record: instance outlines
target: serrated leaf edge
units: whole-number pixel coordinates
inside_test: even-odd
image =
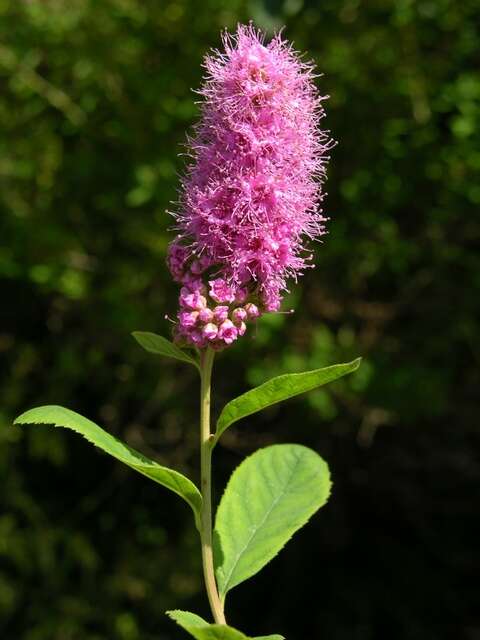
[[[308,447],[294,443],[287,443],[280,445],[272,445],[258,449],[253,453],[244,459],[236,468],[230,477],[222,495],[222,499],[227,492],[235,472],[244,464],[258,453],[271,447],[284,446],[293,446],[304,449],[307,451],[315,453],[325,466],[326,470],[326,494],[323,503],[310,515],[301,523],[299,527],[286,538],[284,543],[275,553],[268,562],[270,562],[274,559],[292,538],[295,533],[306,525],[321,507],[327,503],[331,495],[333,483],[331,479],[331,475],[329,467],[325,460],[316,452]],[[224,604],[226,596],[231,589],[242,582],[233,585],[225,589],[219,589],[219,594],[222,604]],[[235,567],[240,559],[240,554],[236,561]],[[229,579],[230,579],[234,569],[231,569]],[[274,509],[272,505],[269,514]],[[249,545],[254,536],[249,539]],[[295,474],[291,473],[290,479]],[[246,545],[243,550],[244,552],[248,545]],[[220,582],[217,576],[217,584]],[[280,498],[275,501],[276,505]],[[217,567],[214,572],[217,574]],[[262,524],[266,522],[265,518]],[[221,542],[221,536],[218,534]]]
[[[218,418],[216,425],[216,430],[212,446],[216,445],[221,436],[231,425],[240,420],[269,407],[297,396],[308,392],[337,380],[344,376],[357,370],[361,364],[362,358],[360,357],[348,363],[341,363],[318,369],[303,372],[282,374],[274,377],[255,387],[235,398],[226,404],[223,408]],[[276,381],[280,381],[286,378],[296,377],[300,377],[322,371],[327,371],[338,367],[345,367],[345,370],[338,376],[324,383],[314,383],[298,392],[294,392],[278,400],[274,400],[248,413],[232,419],[226,419],[225,423],[222,422],[222,418],[233,404],[253,393],[267,387]]]
[[[208,628],[230,629],[244,636],[245,640],[285,640],[285,637],[278,634],[275,634],[267,636],[254,637],[250,638],[237,629],[228,625],[213,624],[209,623],[199,616],[190,612],[174,609],[176,610],[165,611],[166,615],[180,626],[184,628],[182,624],[176,619],[175,614],[182,614],[187,613],[194,616],[200,620],[203,625]],[[197,628],[202,628],[199,624]]]
[[[181,497],[191,508],[194,514],[196,523],[198,528],[203,499],[201,493],[193,482],[188,478],[176,470],[165,467],[148,458],[94,423],[94,422],[82,415],[78,414],[81,418],[90,422],[95,426],[99,428],[116,441],[122,446],[126,447],[134,456],[138,456],[140,462],[138,465],[134,465],[125,458],[120,455],[112,454],[100,446],[91,438],[73,426],[66,426],[56,421],[24,418],[35,411],[47,407],[71,411],[59,405],[45,405],[25,411],[13,421],[13,425],[41,424],[52,425],[56,428],[67,428],[79,435],[102,452],[112,456],[133,470],[145,476],[149,479],[169,489]],[[182,492],[171,487],[167,487],[162,483],[152,479],[144,469],[153,468],[160,469],[169,473],[172,479],[179,487],[179,478],[181,478],[189,483],[197,501],[195,502],[185,496]]]

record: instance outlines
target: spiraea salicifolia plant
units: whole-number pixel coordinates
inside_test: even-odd
[[[321,126],[323,97],[316,90],[312,65],[302,61],[291,47],[279,34],[267,44],[263,35],[251,26],[239,26],[235,35],[223,35],[223,51],[216,51],[205,59],[206,76],[200,92],[203,98],[201,119],[188,143],[190,156],[177,209],[173,212],[177,235],[169,247],[167,261],[172,276],[180,285],[178,312],[174,322],[172,341],[150,332],[133,332],[138,344],[151,353],[180,360],[197,368],[200,378],[200,440],[201,474],[199,487],[183,475],[143,456],[79,414],[58,406],[44,406],[28,411],[15,420],[17,424],[46,423],[74,430],[107,453],[183,498],[191,507],[200,539],[205,586],[214,622],[208,622],[194,613],[176,610],[167,614],[197,640],[246,640],[249,636],[227,625],[225,614],[226,593],[261,570],[328,499],[331,484],[328,466],[316,452],[297,444],[282,444],[262,448],[243,461],[233,473],[217,508],[213,533],[211,493],[212,452],[226,429],[236,422],[264,408],[340,378],[359,367],[359,361],[276,377],[232,400],[221,410],[213,432],[210,421],[211,374],[215,355],[242,338],[264,313],[278,312],[289,282],[294,282],[313,261],[307,243],[324,235],[326,219],[320,209],[326,162],[333,143]],[[280,640],[281,635],[270,635],[262,640]]]

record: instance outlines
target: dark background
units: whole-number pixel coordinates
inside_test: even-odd
[[[185,637],[162,613],[177,607],[209,616],[201,578],[199,547],[188,508],[179,499],[100,453],[71,433],[45,427],[11,428],[13,417],[37,404],[58,403],[80,411],[146,454],[197,479],[197,381],[193,368],[147,355],[128,335],[134,329],[169,333],[164,313],[175,314],[177,290],[163,265],[171,221],[165,211],[176,196],[184,135],[198,114],[192,89],[200,85],[202,55],[219,41],[220,28],[251,19],[269,31],[286,24],[285,35],[319,64],[321,92],[330,94],[326,124],[340,144],[333,153],[328,184],[329,235],[316,249],[317,270],[307,273],[283,308],[296,307],[295,316],[270,316],[260,322],[256,339],[246,338],[217,359],[215,407],[272,375],[364,357],[358,374],[248,419],[228,431],[216,453],[216,496],[234,467],[259,445],[292,441],[310,445],[329,461],[335,482],[331,501],[264,571],[231,593],[226,609],[230,623],[251,634],[282,633],[290,640],[479,640],[477,499],[480,475],[478,426],[480,281],[479,0],[255,0],[0,0],[0,638],[28,640],[172,640]]]

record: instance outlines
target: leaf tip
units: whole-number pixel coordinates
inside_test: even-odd
[[[165,612],[166,615],[172,619],[174,619],[175,621],[175,616],[179,614],[177,613],[180,613],[180,610],[169,610]]]
[[[32,424],[33,420],[29,417],[34,410],[32,409],[24,412],[18,416],[14,419],[12,424],[15,425]]]
[[[55,424],[55,419],[51,418],[45,417],[45,412],[47,413],[58,410],[63,408],[56,405],[45,405],[33,408],[24,412],[15,418],[12,424],[14,425],[37,424]]]
[[[362,357],[357,357],[356,359],[352,361],[351,366],[352,364],[352,371],[353,371],[357,370],[360,366],[362,361]]]

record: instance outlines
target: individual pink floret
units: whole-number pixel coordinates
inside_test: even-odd
[[[238,334],[238,330],[235,326],[231,321],[227,319],[220,326],[218,332],[218,338],[224,341],[228,345],[237,339]]]
[[[195,311],[190,312],[188,311],[182,311],[178,313],[179,322],[181,327],[187,329],[195,326],[197,322],[199,313]]]
[[[209,295],[215,302],[220,303],[232,303],[235,299],[235,292],[233,287],[227,284],[225,280],[221,278],[219,278],[209,281]]]
[[[205,308],[207,304],[206,298],[198,291],[192,293],[188,291],[187,287],[182,287],[179,300],[181,306],[185,308],[199,311]]]

